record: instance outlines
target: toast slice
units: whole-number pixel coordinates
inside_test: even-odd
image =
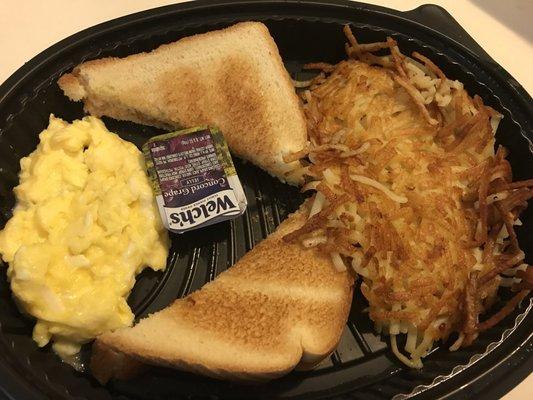
[[[164,45],[148,53],[135,54],[125,58],[105,58],[82,63],[59,79],[59,86],[71,100],[84,102],[85,111],[96,116],[106,116],[169,129],[206,125],[219,127],[234,154],[251,162],[284,181],[294,184],[300,183],[301,175],[293,171],[300,166],[299,162],[284,163],[283,155],[303,150],[307,143],[306,123],[300,103],[288,74],[284,67],[276,45],[265,25],[257,22],[243,22],[224,29],[184,38],[176,42]]]
[[[299,245],[285,242],[283,236],[302,226],[308,216],[309,202],[305,202],[301,208],[282,223],[276,231],[251,250],[231,268],[197,291],[182,299],[177,300],[167,308],[140,321],[136,326],[101,335],[93,346],[91,369],[96,378],[103,383],[112,378],[126,378],[139,369],[141,363],[166,366],[198,373],[217,378],[232,380],[268,380],[284,375],[295,368],[310,369],[334,350],[341,336],[351,306],[353,277],[347,272],[336,272],[329,257],[315,248],[305,249]]]

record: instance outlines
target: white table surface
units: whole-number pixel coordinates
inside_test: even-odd
[[[21,66],[35,55],[60,40],[87,27],[121,16],[155,7],[180,2],[165,0],[0,0],[0,84]],[[533,59],[533,0],[449,0],[445,1],[433,0],[422,1],[412,0],[366,0],[366,2],[406,11],[426,3],[431,3],[443,6],[495,60],[511,73],[524,87],[529,93],[533,95],[533,75],[530,64]],[[533,374],[503,398],[506,400],[515,400],[533,398]]]

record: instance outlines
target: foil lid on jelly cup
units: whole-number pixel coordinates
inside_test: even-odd
[[[244,213],[247,203],[243,189],[233,164],[226,141],[218,129],[207,127],[197,127],[157,136],[152,138],[143,146],[143,150],[150,180],[153,188],[161,217],[166,228],[174,232],[181,233],[233,218]]]

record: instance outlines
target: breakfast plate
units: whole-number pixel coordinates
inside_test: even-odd
[[[533,134],[533,111],[531,99],[519,84],[489,57],[442,8],[427,5],[406,13],[351,2],[287,1],[246,2],[242,1],[200,1],[151,10],[105,23],[76,34],[53,46],[25,65],[0,87],[0,227],[10,218],[14,200],[12,189],[17,183],[18,161],[34,149],[38,141],[37,134],[46,127],[50,113],[69,121],[83,117],[82,105],[70,102],[61,93],[56,83],[59,76],[86,60],[108,56],[124,56],[153,48],[189,35],[219,28],[244,20],[259,20],[267,25],[293,78],[302,81],[310,76],[301,69],[303,63],[317,61],[338,62],[343,56],[342,24],[351,23],[358,38],[366,42],[379,40],[389,34],[407,51],[421,50],[441,66],[447,75],[462,81],[470,92],[479,94],[490,105],[505,115],[496,139],[510,150],[510,159],[516,179],[530,178],[533,163],[531,139]],[[258,386],[241,385],[217,381],[185,373],[157,368],[132,381],[114,382],[102,388],[88,373],[76,371],[61,362],[48,348],[40,349],[31,341],[32,322],[22,316],[11,298],[5,274],[0,275],[0,387],[7,398],[86,398],[90,399],[131,398],[391,398],[478,397],[508,390],[531,370],[532,332],[531,297],[526,298],[515,312],[499,325],[484,334],[471,346],[452,353],[436,348],[427,358],[421,371],[408,369],[398,362],[388,349],[385,339],[376,334],[364,310],[366,306],[360,295],[355,295],[350,317],[337,350],[312,372],[295,372],[276,381]],[[128,301],[138,319],[163,308],[173,300],[191,293],[232,265],[300,205],[304,198],[297,189],[284,185],[251,165],[235,161],[248,201],[248,210],[242,217],[178,236],[174,234],[166,271],[162,273],[147,270],[140,275]],[[104,118],[108,129],[139,146],[161,130]],[[533,252],[532,213],[531,208],[521,216],[523,227],[517,231],[528,262]],[[496,390],[493,384],[496,379],[500,382]]]

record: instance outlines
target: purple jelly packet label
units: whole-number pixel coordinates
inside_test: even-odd
[[[150,180],[155,193],[158,206],[164,224],[169,230],[180,233],[241,215],[246,207],[246,199],[242,187],[235,170],[225,139],[217,129],[206,127],[200,127],[170,133],[151,138],[143,147]]]

